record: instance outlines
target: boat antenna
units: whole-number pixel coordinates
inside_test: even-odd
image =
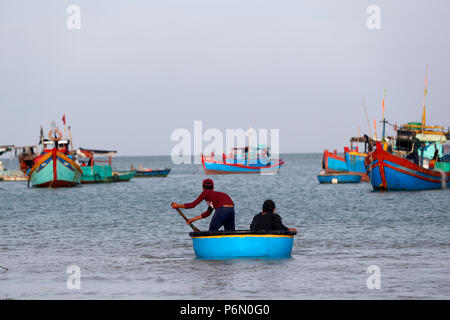
[[[368,125],[369,132],[369,136],[372,137],[370,123],[368,115],[367,109],[364,98],[361,100],[363,101],[363,105],[365,112],[366,118]]]

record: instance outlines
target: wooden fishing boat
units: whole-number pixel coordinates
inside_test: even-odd
[[[117,153],[117,151],[80,148],[76,151],[80,159],[83,174],[80,182],[84,184],[101,183],[124,182],[130,181],[135,175],[135,171],[115,170],[112,169],[112,159]]]
[[[297,233],[293,231],[282,231],[254,232],[247,230],[242,230],[238,231],[201,231],[189,233],[193,242],[193,248],[198,259],[226,259],[249,258],[290,258],[292,249],[294,236]]]
[[[126,182],[130,181],[133,177],[135,177],[136,172],[134,171],[116,170],[117,171],[113,171],[111,179],[114,180],[111,182]]]
[[[265,146],[259,146],[255,148],[233,148],[230,154],[228,155],[223,154],[221,161],[215,158],[213,152],[209,157],[202,155],[202,164],[206,174],[210,175],[217,174],[273,174],[278,173],[279,169],[283,166],[284,162],[282,159],[270,159],[269,148]]]
[[[361,175],[361,181],[369,181],[369,177],[367,175],[367,169],[364,162],[365,158],[367,155],[367,149],[370,143],[373,143],[372,139],[365,137],[352,137],[350,140],[350,147],[344,147],[344,151],[343,156],[338,155],[337,150],[332,153],[325,149],[322,160],[322,166],[326,173],[338,173],[345,172],[353,174]],[[358,146],[354,146],[353,143],[364,143],[364,152],[360,152]]]
[[[425,190],[446,188],[450,187],[450,162],[431,162],[427,160],[422,156],[419,163],[407,159],[401,156],[389,153],[383,149],[382,144],[377,142],[376,149],[365,159],[370,169],[369,177],[372,185],[375,190]],[[432,165],[432,170],[430,167],[430,162]]]
[[[29,172],[34,165],[34,161],[35,159],[38,155],[39,154],[37,146],[23,146],[19,147],[15,147],[15,155],[17,156],[19,163],[19,167],[22,172],[28,177],[29,177]]]
[[[370,169],[369,177],[372,185],[375,190],[421,190],[442,189],[450,187],[450,164],[443,152],[447,134],[442,126],[426,126],[426,114],[425,99],[427,92],[428,69],[425,78],[425,87],[423,99],[423,113],[421,122],[410,122],[403,126],[397,131],[396,148],[390,153],[386,150],[380,142],[377,142],[376,149],[367,156],[365,160]],[[434,149],[432,151],[429,145],[433,145]]]
[[[138,178],[143,178],[162,177],[167,177],[171,170],[170,168],[158,169],[151,169],[139,167],[138,171],[137,169],[135,177]]]
[[[330,184],[351,183],[358,183],[362,180],[362,175],[356,173],[344,172],[327,173],[323,172],[317,176],[320,183],[323,184]]]
[[[333,153],[325,149],[324,152],[322,160],[322,166],[326,171],[330,173],[335,172],[344,172],[348,170],[348,165],[347,167],[346,159],[343,157],[338,155],[336,150],[335,149]]]
[[[57,129],[52,129],[49,133],[50,140],[44,140],[41,133],[41,139],[43,146],[43,151],[33,160],[34,164],[28,173],[32,187],[46,187],[50,188],[73,187],[79,185],[81,181],[82,171],[80,167],[76,162],[76,157],[74,153],[69,151],[69,144],[72,143],[68,140],[62,140],[62,133]]]
[[[0,161],[0,181],[26,181],[29,179],[28,178],[23,172],[19,171],[12,170],[5,168],[2,161]],[[4,154],[9,152],[11,155],[10,161],[12,159],[12,155],[15,148],[13,145],[8,145],[6,146],[0,146],[0,156]]]

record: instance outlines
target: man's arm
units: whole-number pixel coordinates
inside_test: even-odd
[[[210,205],[207,210],[203,213],[200,215],[188,220],[187,223],[188,224],[190,224],[195,221],[208,217],[214,210]]]
[[[208,191],[203,191],[199,196],[197,199],[190,203],[187,203],[183,204],[183,206],[185,209],[189,209],[194,208],[202,201],[203,201],[206,196],[207,192]]]
[[[273,216],[273,230],[287,230],[289,229],[285,226],[283,224],[279,215],[275,214]]]
[[[177,202],[172,203],[172,208],[183,208],[188,209],[195,208],[206,196],[206,191],[202,192],[198,198],[191,203],[180,204],[176,203]]]

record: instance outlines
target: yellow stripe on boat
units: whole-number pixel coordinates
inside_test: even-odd
[[[40,167],[42,163],[46,161],[46,160],[52,156],[52,154],[50,153],[45,154],[40,160],[39,158],[39,160],[31,169],[29,173],[29,176],[31,176],[31,175],[36,169]]]
[[[294,237],[294,235],[282,235],[264,234],[257,235],[255,234],[250,234],[248,235],[227,235],[209,236],[193,236],[192,238],[198,239],[207,238],[209,239],[214,238],[237,237],[241,237],[239,238],[248,237],[290,237]]]
[[[77,170],[82,171],[81,167],[77,164],[71,159],[69,158],[65,155],[59,152],[57,152],[57,155],[70,164],[76,168]]]

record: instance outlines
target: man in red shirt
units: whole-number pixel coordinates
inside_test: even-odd
[[[187,224],[191,224],[194,221],[208,217],[215,209],[215,213],[210,223],[209,231],[216,231],[223,226],[225,231],[235,231],[235,217],[234,204],[231,198],[226,193],[214,191],[214,182],[210,179],[205,179],[203,182],[203,191],[197,199],[191,203],[179,204],[175,203],[171,204],[173,208],[183,208],[188,209],[195,208],[203,199],[208,205],[208,209],[200,215],[187,221]]]

